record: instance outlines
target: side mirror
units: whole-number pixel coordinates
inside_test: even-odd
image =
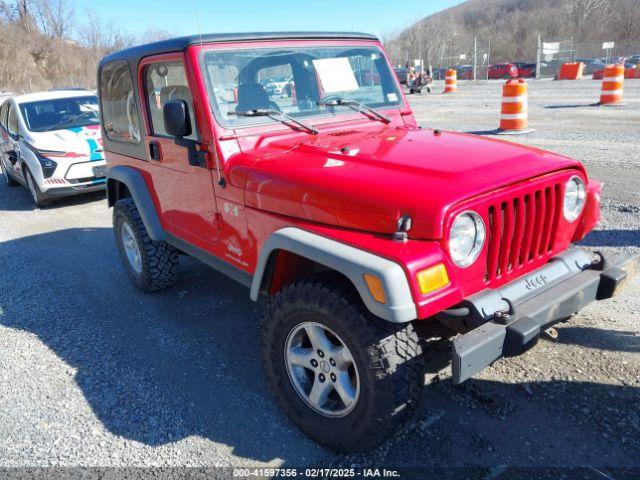
[[[163,108],[163,115],[165,131],[170,135],[176,137],[182,137],[189,136],[192,132],[192,128],[189,113],[189,109],[187,103],[183,100],[173,100],[166,103]]]

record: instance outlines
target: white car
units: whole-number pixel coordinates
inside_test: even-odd
[[[6,99],[0,108],[0,166],[6,183],[10,186],[21,184],[28,188],[37,207],[44,206],[54,198],[105,189],[105,163],[101,138],[97,96],[91,92],[80,90],[65,90],[27,94]]]
[[[272,79],[266,83],[266,87],[265,88],[268,94],[272,95],[283,96],[291,96],[290,85],[293,79],[292,75],[287,77],[280,77]]]

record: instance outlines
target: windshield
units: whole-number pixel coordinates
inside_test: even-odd
[[[337,115],[354,111],[348,104],[326,103],[332,99],[353,100],[373,108],[399,107],[402,98],[393,75],[381,50],[377,46],[340,47],[313,47],[246,49],[205,51],[202,58],[211,104],[217,119],[226,127],[237,127],[277,121],[267,116],[245,115],[236,115],[237,112],[248,112],[254,110],[275,110],[296,118]]]
[[[27,129],[33,132],[41,132],[99,124],[98,105],[97,96],[93,95],[87,96],[44,100],[32,102],[21,103],[20,107]]]

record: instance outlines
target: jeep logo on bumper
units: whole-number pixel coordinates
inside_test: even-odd
[[[525,281],[525,288],[530,291],[547,284],[548,280],[545,274],[540,274],[535,276],[527,278]]]

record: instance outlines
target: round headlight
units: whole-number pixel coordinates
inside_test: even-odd
[[[585,204],[586,196],[586,190],[585,185],[582,179],[576,176],[572,176],[566,184],[563,208],[563,213],[566,220],[572,222],[578,218]]]
[[[484,244],[486,234],[484,223],[480,216],[476,212],[467,211],[458,215],[454,221],[451,228],[449,238],[449,250],[451,257],[455,264],[461,267],[466,267],[472,264],[478,257]]]

